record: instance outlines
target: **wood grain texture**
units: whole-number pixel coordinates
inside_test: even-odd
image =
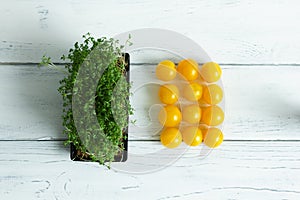
[[[133,194],[136,199],[200,199],[209,197],[211,199],[252,199],[262,195],[266,199],[284,199],[295,200],[300,198],[300,189],[299,185],[300,177],[299,173],[300,167],[300,147],[298,142],[225,142],[220,148],[216,149],[205,159],[201,159],[197,149],[190,149],[178,160],[172,165],[156,172],[140,174],[124,173],[113,170],[108,170],[95,163],[70,162],[68,149],[59,142],[45,142],[41,141],[31,142],[2,141],[0,153],[0,192],[2,200],[19,199],[98,199],[102,197],[109,199],[132,199]],[[143,154],[161,147],[158,142],[134,142],[129,142],[130,152]],[[153,164],[159,165],[160,162],[152,163],[150,157],[149,162],[135,163],[146,166]],[[126,163],[113,164],[115,168],[119,165],[126,165]]]
[[[44,140],[64,138],[62,134],[61,118],[62,106],[60,95],[58,94],[57,89],[59,86],[59,81],[63,76],[55,70],[48,69],[44,68],[38,69],[37,66],[8,66],[0,65],[0,95],[1,93],[0,104],[1,109],[0,118],[0,139],[8,140],[29,139],[37,140],[42,139]]]
[[[141,1],[137,0],[133,1],[129,0],[122,1],[118,0],[105,2],[92,0],[84,1],[41,1],[35,0],[23,1],[14,0],[2,2],[0,10],[0,62],[39,62],[41,56],[45,53],[53,57],[55,61],[59,61],[60,56],[68,51],[74,42],[80,40],[81,35],[89,31],[96,36],[107,36],[111,37],[122,32],[140,28],[161,28],[173,30],[188,36],[203,47],[212,58],[219,63],[236,64],[300,64],[300,42],[299,13],[300,6],[298,0],[282,1],[274,1],[268,0],[260,1],[246,0],[248,1],[230,0],[196,1],[198,0],[176,1],[170,0],[164,1],[154,0]]]
[[[86,199],[145,199],[166,200],[171,199],[190,200],[207,199],[220,200],[261,199],[300,200],[300,89],[300,54],[299,1],[295,0],[284,1],[224,0],[201,1],[197,0],[178,1],[170,0],[129,0],[99,1],[93,0],[81,1],[12,0],[1,2],[0,11],[0,184],[0,200],[31,199],[81,200]],[[223,80],[225,99],[226,118],[223,129],[225,140],[220,147],[211,151],[202,145],[195,148],[188,148],[184,143],[174,150],[164,149],[158,141],[158,132],[160,128],[155,121],[157,107],[151,107],[157,100],[157,85],[148,83],[154,81],[154,64],[164,59],[169,58],[177,62],[179,57],[156,49],[140,49],[131,53],[133,92],[132,103],[137,112],[131,119],[138,119],[137,124],[129,126],[129,160],[124,163],[113,163],[111,171],[96,163],[74,162],[69,159],[69,148],[63,145],[63,139],[61,121],[62,102],[57,90],[62,73],[44,68],[38,70],[35,65],[46,52],[56,62],[60,62],[59,58],[86,32],[90,32],[97,37],[104,36],[112,37],[117,34],[140,28],[160,28],[172,30],[187,36],[203,47],[212,60],[223,64]]]
[[[263,66],[253,67],[225,66],[223,70],[223,80],[225,95],[226,120],[223,128],[226,140],[300,140],[300,109],[300,93],[299,89],[300,79],[300,69],[297,67],[287,66],[281,67]],[[40,140],[63,139],[61,123],[61,98],[57,91],[59,85],[58,81],[63,77],[63,74],[54,70],[43,68],[38,70],[36,66],[28,65],[2,65],[0,68],[0,140]],[[152,118],[152,122],[148,113],[153,103],[158,103],[155,90],[149,82],[155,81],[154,72],[154,65],[132,65],[131,76],[133,83],[132,91],[134,95],[131,100],[133,105],[136,110],[132,119],[137,119],[136,125],[130,125],[130,139],[135,140],[149,140],[158,139],[157,131],[161,128],[157,126],[156,115],[149,113]]]

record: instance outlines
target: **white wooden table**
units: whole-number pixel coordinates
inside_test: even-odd
[[[300,36],[300,2],[295,0],[285,1],[241,1],[235,0],[191,1],[158,0],[144,1],[107,1],[103,4],[99,1],[42,1],[32,0],[24,1],[13,0],[5,2],[1,0],[0,15],[0,170],[0,200],[25,199],[197,199],[300,199]],[[45,52],[59,63],[59,57],[69,49],[75,41],[80,40],[81,35],[89,31],[96,36],[113,36],[122,32],[144,27],[166,28],[186,35],[201,45],[214,60],[223,66],[223,82],[226,95],[226,120],[224,126],[225,142],[205,159],[200,159],[198,150],[190,149],[178,160],[170,166],[152,173],[132,174],[108,169],[95,163],[72,162],[69,157],[69,147],[64,147],[61,122],[61,98],[56,90],[64,74],[48,69],[37,70],[36,65]],[[136,153],[161,147],[157,136],[131,134],[128,151]],[[143,66],[145,62],[132,59],[135,67]],[[149,57],[147,63],[156,63],[155,57]],[[126,165],[126,162],[115,165]]]

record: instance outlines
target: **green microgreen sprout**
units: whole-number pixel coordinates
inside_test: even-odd
[[[120,150],[124,150],[124,141],[126,137],[124,130],[128,125],[128,115],[133,114],[133,109],[130,104],[129,99],[130,94],[129,89],[132,85],[126,81],[119,84],[116,91],[116,85],[123,75],[124,78],[126,71],[126,65],[124,55],[124,48],[128,45],[133,45],[130,41],[131,35],[124,45],[119,45],[115,39],[102,37],[97,40],[88,33],[83,36],[83,43],[76,42],[70,50],[67,56],[63,55],[60,59],[70,61],[65,64],[65,70],[58,67],[51,61],[51,58],[44,55],[38,66],[47,66],[68,74],[60,81],[60,86],[58,90],[62,96],[63,102],[63,119],[64,133],[67,134],[68,138],[65,144],[72,144],[76,147],[78,156],[84,159],[89,159],[100,163],[109,167],[115,156],[119,154]],[[113,60],[104,71],[98,83],[96,92],[94,91],[95,104],[94,107],[101,130],[103,130],[107,138],[114,146],[99,145],[93,148],[93,152],[89,153],[85,145],[90,143],[89,138],[97,138],[96,132],[88,131],[84,137],[79,136],[74,122],[72,106],[73,93],[77,75],[80,68],[90,53],[95,49],[100,50],[101,54],[97,59],[99,69],[103,69],[101,62],[103,58]],[[82,102],[82,106],[89,107],[88,103]],[[113,107],[117,108],[118,112],[116,113],[113,112]],[[111,95],[114,91],[118,95]],[[89,65],[88,62],[84,64]],[[117,123],[115,119],[117,117]]]

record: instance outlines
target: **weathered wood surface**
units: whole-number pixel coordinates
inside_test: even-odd
[[[1,3],[0,12],[0,183],[0,200],[27,199],[133,199],[205,199],[267,199],[298,200],[300,196],[300,144],[300,56],[299,0],[281,1],[226,0],[200,1],[190,0],[184,1],[132,0],[118,1],[44,1],[32,0],[24,1],[12,0]],[[111,171],[95,163],[72,162],[69,157],[69,148],[62,145],[65,138],[62,134],[61,117],[61,99],[57,91],[58,81],[63,77],[62,73],[44,68],[37,70],[36,65],[45,52],[56,62],[60,62],[59,58],[86,32],[90,32],[96,37],[105,35],[111,37],[126,31],[149,27],[173,30],[190,38],[200,45],[214,61],[223,64],[223,82],[226,100],[226,119],[223,129],[226,141],[205,158],[200,154],[206,152],[202,147],[187,149],[185,145],[173,151],[163,151],[157,135],[153,134],[158,128],[154,126],[140,129],[130,125],[129,160],[125,163],[114,163]],[[153,65],[165,58],[177,58],[171,55],[146,49],[132,53],[132,75],[135,88],[153,78]],[[143,94],[147,88],[134,91],[132,101],[137,113],[131,118],[138,118],[137,127],[149,123],[147,98],[153,98]],[[180,156],[183,150],[188,150]]]
[[[138,1],[109,1],[105,2],[92,0],[84,1],[42,1],[34,0],[24,1],[12,0],[1,3],[0,12],[0,23],[1,27],[0,36],[0,62],[39,62],[41,56],[46,53],[53,57],[56,62],[72,46],[74,42],[80,39],[81,35],[89,31],[96,36],[108,36],[112,37],[123,32],[140,28],[153,27],[174,30],[189,37],[202,46],[213,59],[220,63],[235,64],[300,64],[300,29],[298,25],[300,16],[300,6],[298,0],[280,1],[269,0],[259,1],[248,0],[244,1],[232,0],[194,1],[196,0],[178,1],[169,0],[165,1],[154,0]]]
[[[0,192],[2,200],[19,199],[97,199],[101,198],[110,199],[132,199],[133,195],[137,199],[217,199],[251,199],[263,196],[264,199],[300,199],[300,182],[300,147],[298,142],[225,142],[220,148],[216,149],[207,157],[203,160],[199,155],[199,150],[193,148],[189,150],[172,165],[153,173],[136,174],[128,173],[121,173],[114,170],[109,170],[94,163],[70,162],[68,148],[64,147],[60,141],[31,141],[23,142],[9,141],[1,142],[0,154]],[[142,154],[162,147],[158,142],[137,142],[129,141],[130,152]],[[157,158],[150,157],[147,162],[135,163],[146,167],[150,165],[159,165],[160,162],[154,162]],[[120,164],[113,164],[113,168],[117,168]]]

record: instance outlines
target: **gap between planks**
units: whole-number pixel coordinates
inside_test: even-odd
[[[294,66],[296,67],[300,67],[300,64],[298,63],[279,63],[281,64],[272,63],[256,64],[258,63],[250,64],[252,63],[246,64],[240,63],[218,63],[218,64],[226,69],[228,68],[237,67],[242,67],[246,66],[257,67],[263,66],[276,67],[286,67],[284,66],[290,67]],[[28,66],[37,65],[40,63],[34,62],[0,62],[0,66],[11,65],[21,65]],[[158,63],[140,63],[136,62],[138,63],[130,63],[130,65],[155,65]],[[68,63],[54,62],[54,64],[59,66],[63,66],[70,63]]]
[[[68,139],[44,139],[46,140],[40,139],[20,139],[21,140],[15,139],[17,140],[0,140],[0,142],[63,142],[67,140]],[[260,142],[300,142],[300,140],[272,140],[268,139],[252,140],[251,139],[239,140],[228,139],[227,141],[225,138],[224,142]],[[130,142],[160,142],[160,140],[152,139],[132,139],[127,140]]]

